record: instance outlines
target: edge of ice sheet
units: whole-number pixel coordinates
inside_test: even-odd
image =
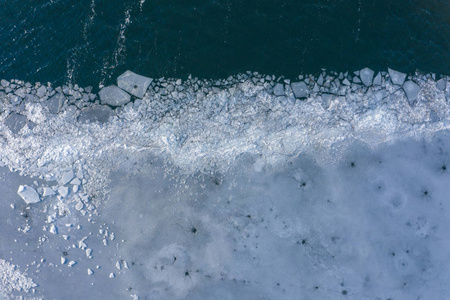
[[[353,73],[322,72],[316,75],[301,75],[295,80],[249,72],[214,81],[190,77],[186,80],[176,79],[147,79],[134,85],[145,89],[143,99],[130,95],[130,102],[114,109],[104,105],[90,87],[84,88],[71,84],[54,88],[51,84],[29,83],[18,80],[0,81],[0,164],[27,175],[36,176],[49,180],[59,179],[68,170],[85,173],[86,188],[91,191],[100,189],[106,184],[109,171],[116,167],[132,153],[161,155],[187,173],[214,170],[226,170],[243,154],[252,154],[258,166],[278,168],[290,157],[305,153],[312,155],[319,162],[326,164],[336,161],[351,141],[359,140],[373,147],[379,144],[406,137],[425,138],[437,131],[449,128],[450,108],[448,101],[450,96],[449,77],[436,78],[435,74],[421,74],[407,75],[391,69],[386,72],[376,72],[365,68]],[[16,122],[13,116],[22,116]]]

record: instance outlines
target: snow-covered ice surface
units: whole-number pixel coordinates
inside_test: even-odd
[[[408,76],[397,71],[380,72],[365,69],[351,74],[331,72],[304,76],[291,80],[250,72],[214,82],[200,79],[153,79],[143,98],[133,98],[124,106],[113,109],[102,105],[92,89],[70,85],[61,87],[1,80],[0,91],[0,295],[5,298],[46,299],[345,299],[440,299],[449,297],[450,204],[448,200],[450,175],[449,78],[426,74]],[[40,202],[27,204],[18,192],[20,186],[37,191]],[[406,95],[411,86],[414,82],[414,104]]]

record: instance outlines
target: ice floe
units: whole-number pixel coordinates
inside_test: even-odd
[[[403,85],[404,82],[406,77],[406,74],[389,68],[388,70],[389,72],[390,78],[393,84],[399,85]]]
[[[113,85],[106,87],[102,88],[99,92],[100,100],[101,100],[103,104],[107,104],[111,106],[121,106],[129,102],[130,102],[130,95],[123,90],[118,87],[114,85]]]
[[[309,90],[308,85],[304,82],[292,82],[291,85],[291,87],[295,97],[298,98],[302,99],[307,97],[309,94]]]
[[[20,185],[17,194],[28,204],[36,203],[40,202],[40,198],[38,194],[35,189],[27,185]]]
[[[134,73],[128,70],[117,78],[117,83],[118,87],[131,94],[139,98],[143,98],[146,91],[151,83],[152,83],[153,79],[140,75]]]
[[[407,96],[408,101],[410,105],[413,105],[415,102],[417,98],[420,91],[420,86],[415,83],[416,82],[410,81],[406,81],[403,85],[403,89],[404,89]]]
[[[361,80],[366,87],[367,85],[367,87],[372,85],[373,75],[374,77],[374,71],[368,68],[365,68],[361,70],[360,73]]]

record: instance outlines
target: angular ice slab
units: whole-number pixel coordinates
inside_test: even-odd
[[[25,126],[27,121],[27,117],[23,115],[12,112],[8,117],[5,122],[8,128],[15,134],[16,134]]]
[[[415,102],[420,91],[420,86],[415,83],[416,82],[410,81],[406,81],[403,86],[403,88],[407,96],[408,103],[412,106]]]
[[[404,81],[405,81],[406,75],[407,74],[403,73],[393,70],[389,68],[388,67],[388,71],[391,78],[392,83],[398,85],[403,85]]]
[[[118,87],[135,96],[142,99],[149,86],[152,83],[153,79],[133,73],[133,72],[128,70],[118,77],[117,80]]]
[[[360,76],[361,80],[366,87],[367,85],[367,87],[372,85],[373,75],[374,77],[374,71],[368,68],[365,68],[360,71]]]
[[[107,106],[103,106],[97,105],[96,106],[90,107],[83,109],[77,119],[79,123],[85,123],[98,122],[101,124],[108,122],[109,118],[114,115],[114,110]]]
[[[99,92],[100,99],[103,104],[107,104],[113,106],[121,106],[129,102],[130,102],[131,96],[123,90],[118,87],[114,85],[113,85],[106,87],[102,88]]]
[[[279,83],[277,83],[274,88],[273,91],[274,95],[277,96],[281,96],[285,94],[284,88],[283,84]]]
[[[64,95],[60,93],[57,93],[49,99],[47,101],[47,106],[49,110],[52,114],[56,114],[60,111],[63,106],[66,99]]]
[[[309,94],[309,89],[306,83],[304,82],[293,82],[292,84],[291,82],[291,87],[296,98],[306,98]]]
[[[39,98],[42,98],[47,92],[47,91],[46,87],[42,85],[43,86],[41,86],[37,89],[36,94]]]
[[[381,74],[379,71],[378,73],[375,77],[373,81],[373,85],[381,86],[380,85],[382,84],[381,78]]]
[[[442,77],[436,84],[437,89],[441,91],[444,91],[446,88],[446,82]]]
[[[40,199],[38,194],[35,189],[29,186],[25,185],[20,185],[17,193],[27,204],[40,202]]]

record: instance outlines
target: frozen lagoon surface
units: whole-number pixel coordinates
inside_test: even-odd
[[[69,85],[61,87],[2,80],[0,91],[0,296],[6,299],[326,299],[441,299],[449,297],[450,221],[449,183],[450,177],[449,78],[425,74],[404,75],[393,70],[379,73],[365,69],[354,73],[326,73],[289,80],[250,72],[214,82],[194,78],[141,80],[150,84],[143,98],[132,97],[124,106],[116,107],[104,106],[92,89]]]

